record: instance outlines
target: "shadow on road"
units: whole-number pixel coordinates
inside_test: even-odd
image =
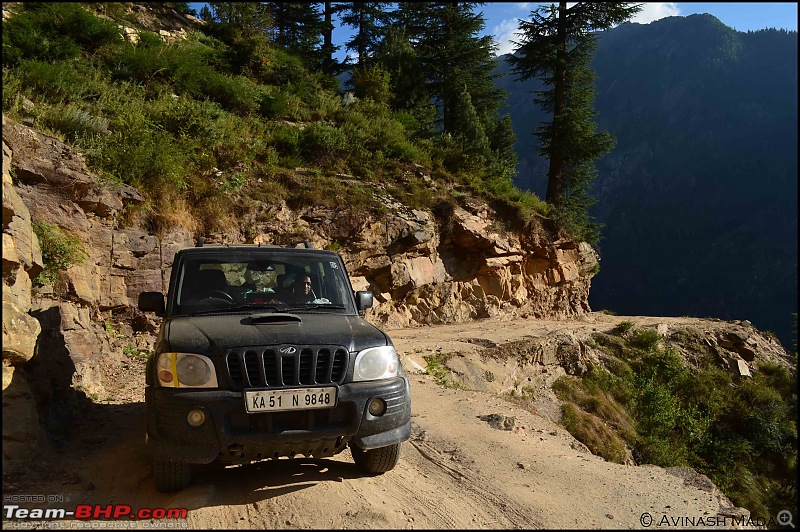
[[[206,507],[249,504],[293,493],[326,482],[340,483],[345,480],[371,476],[356,468],[355,464],[340,459],[299,457],[268,460],[237,466],[206,465],[193,467],[193,483],[184,490],[174,493],[159,493],[153,484],[149,455],[146,448],[144,402],[123,404],[90,403],[77,417],[69,439],[37,463],[38,476],[29,478],[11,491],[16,493],[33,492],[61,496],[72,504],[127,505],[133,508],[184,508],[190,511]]]

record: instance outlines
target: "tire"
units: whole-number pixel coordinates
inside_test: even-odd
[[[356,466],[365,472],[379,474],[384,473],[394,468],[399,459],[400,453],[400,443],[368,450],[362,450],[356,444],[351,444],[351,453]]]
[[[153,460],[152,467],[152,472],[155,486],[159,492],[169,492],[178,491],[188,486],[191,482],[191,465],[187,463],[168,461]]]

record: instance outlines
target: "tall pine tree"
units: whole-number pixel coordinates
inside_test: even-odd
[[[391,27],[386,30],[386,36],[377,46],[374,58],[390,75],[390,86],[393,96],[391,105],[394,110],[411,110],[422,104],[427,104],[429,100],[425,77],[421,62],[409,40],[408,35],[404,29],[396,27]]]
[[[583,235],[589,240],[597,240],[596,228],[588,218],[587,209],[593,201],[589,194],[590,185],[595,176],[594,161],[613,148],[614,140],[608,132],[597,133],[594,121],[594,72],[588,67],[596,44],[596,32],[607,29],[627,20],[641,9],[641,4],[580,2],[568,7],[566,2],[541,6],[530,13],[531,21],[520,21],[521,40],[516,43],[515,53],[508,58],[519,81],[541,77],[547,90],[535,92],[534,102],[553,115],[551,121],[542,124],[535,132],[540,142],[539,153],[550,160],[546,201],[560,208],[563,219],[571,223],[574,229],[588,229],[588,233]]]
[[[356,51],[358,56],[357,63],[358,67],[369,66],[373,64],[372,58],[377,47],[382,40],[386,28],[391,18],[389,10],[391,2],[344,2],[337,6],[342,24],[354,28],[355,32],[351,40],[345,43],[346,50]]]
[[[485,25],[483,14],[474,12],[475,7],[481,4],[472,2],[432,2],[416,3],[398,3],[397,23],[410,32],[409,36],[422,65],[430,95],[436,100],[440,113],[440,127],[443,132],[456,133],[454,116],[459,112],[455,109],[462,100],[461,91],[465,84],[467,92],[478,116],[485,120],[493,118],[504,97],[504,92],[496,86],[494,80],[497,76],[493,72],[496,66],[494,56],[497,46],[492,37],[480,35]]]
[[[282,48],[298,55],[303,58],[309,68],[314,69],[321,69],[324,63],[327,50],[323,50],[321,45],[326,29],[324,18],[316,3],[293,2],[267,2],[274,22],[273,34],[273,42]]]
[[[337,11],[337,7],[329,0],[324,3],[324,24],[323,43],[321,52],[323,57],[322,69],[323,73],[330,75],[335,75],[341,67],[333,56],[334,52],[340,47],[333,44],[332,39],[332,35],[334,27],[332,22],[333,16]]]
[[[211,12],[205,5],[201,10],[201,17],[210,17],[204,20],[216,20],[221,24],[226,25],[240,33],[250,34],[267,32],[271,28],[272,21],[266,5],[256,2],[209,2]]]

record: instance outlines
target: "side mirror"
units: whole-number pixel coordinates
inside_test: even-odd
[[[356,306],[359,313],[363,313],[367,309],[373,307],[373,295],[371,291],[358,291],[355,293],[356,299]]]
[[[163,316],[165,313],[164,295],[160,292],[143,292],[139,294],[138,301],[138,309],[144,312],[153,312],[158,316]]]

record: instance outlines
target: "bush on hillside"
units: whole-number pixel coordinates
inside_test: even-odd
[[[119,43],[123,39],[120,30],[113,21],[101,19],[92,15],[78,5],[70,3],[56,3],[24,2],[24,13],[3,21],[3,64],[10,66],[16,66],[26,59],[53,62],[79,58],[86,53],[92,54],[105,45]]]
[[[706,358],[700,358],[700,366],[690,369],[676,351],[659,347],[656,337],[642,329],[626,341],[615,336],[598,333],[593,337],[595,344],[607,351],[609,371],[593,366],[583,378],[563,377],[554,382],[553,389],[561,400],[580,407],[580,411],[572,408],[563,424],[581,441],[600,450],[611,446],[611,437],[596,429],[597,421],[586,416],[593,415],[604,422],[629,445],[638,463],[651,463],[661,466],[690,466],[707,475],[735,503],[749,509],[753,515],[775,515],[778,510],[796,508],[797,434],[797,395],[795,375],[779,364],[762,363],[752,377],[735,380],[730,373],[716,366]],[[624,423],[623,419],[633,420],[629,426]]]
[[[457,183],[467,185],[463,190],[523,213],[542,208],[543,204],[516,190],[505,168],[454,164],[445,172],[435,151],[441,143],[432,129],[435,107],[421,103],[415,108],[392,112],[388,104],[387,73],[374,69],[362,72],[363,99],[340,93],[335,78],[307,70],[299,57],[272,46],[263,35],[245,35],[216,24],[207,25],[202,32],[189,32],[189,39],[165,44],[155,32],[140,30],[138,44],[125,41],[114,23],[93,16],[76,4],[24,4],[29,7],[4,22],[3,110],[13,117],[31,119],[35,126],[57,134],[83,151],[91,168],[106,178],[135,185],[154,203],[168,197],[210,199],[216,194],[223,203],[259,174],[263,188],[285,186],[272,180],[284,169],[313,168],[320,176],[345,172],[367,181],[383,181],[397,195],[421,207],[431,205]],[[447,175],[447,185],[434,190],[417,181],[397,178],[409,162],[431,167],[431,175]],[[108,6],[109,15],[124,16],[125,10]],[[23,96],[34,102],[33,112],[27,103],[23,109]],[[376,202],[371,194],[363,194],[364,201]],[[207,208],[198,217],[209,218]],[[454,146],[449,156],[458,157]],[[47,36],[40,43],[34,36]]]

